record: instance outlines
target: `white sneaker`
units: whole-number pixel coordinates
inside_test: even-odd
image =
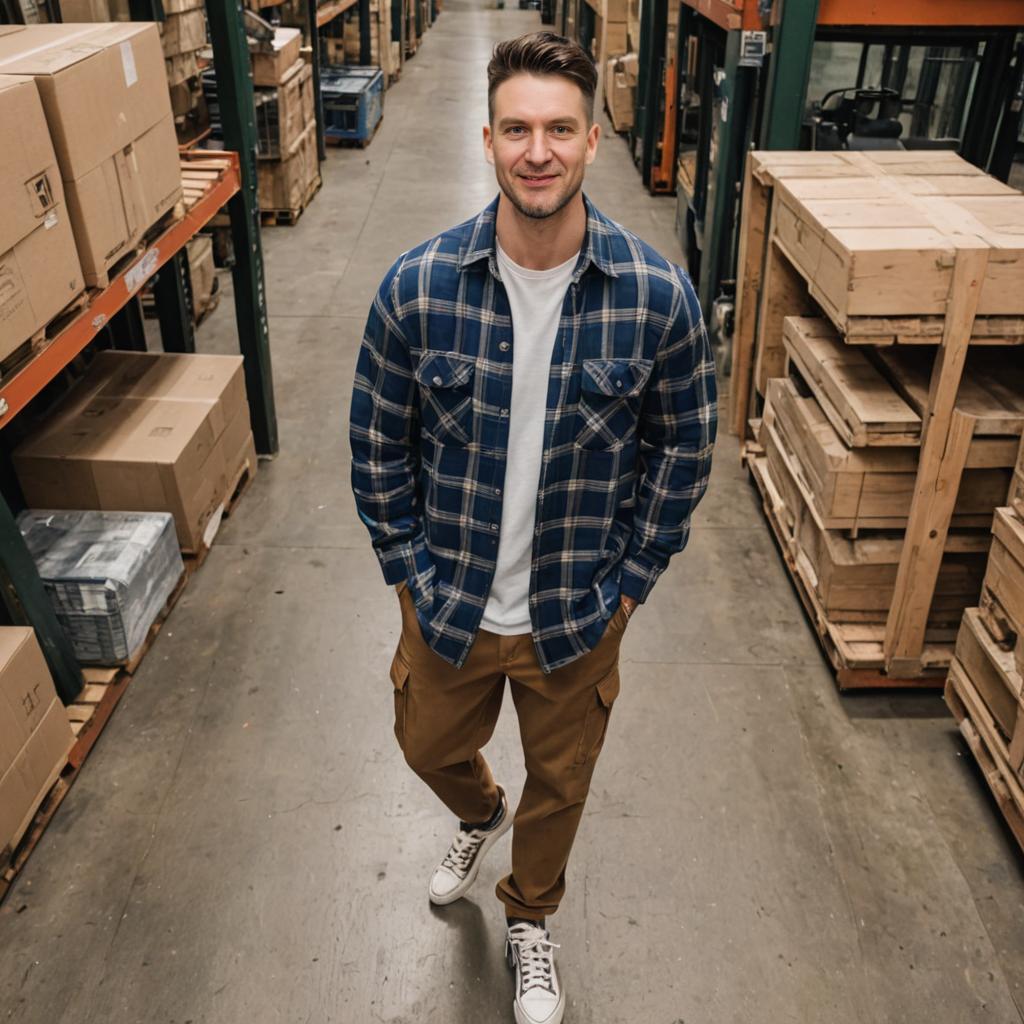
[[[553,950],[560,947],[549,941],[549,933],[539,925],[528,921],[518,921],[508,927],[506,942],[506,956],[509,966],[515,970],[515,988],[514,1015],[516,1024],[561,1024],[565,1007],[565,997],[560,986],[554,962]]]
[[[505,792],[499,787],[502,815],[498,822],[490,830],[477,829],[459,830],[441,864],[434,871],[429,883],[429,900],[436,905],[447,905],[461,898],[469,889],[475,881],[485,854],[513,824]]]

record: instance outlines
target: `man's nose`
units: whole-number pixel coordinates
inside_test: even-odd
[[[531,134],[529,149],[527,156],[530,163],[538,166],[546,164],[550,157],[550,149],[548,143],[547,133],[541,129]]]

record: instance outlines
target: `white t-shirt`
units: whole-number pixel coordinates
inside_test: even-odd
[[[532,631],[528,601],[537,498],[542,462],[549,373],[565,295],[578,259],[578,253],[561,265],[547,270],[527,270],[512,262],[498,244],[497,263],[509,300],[513,325],[513,360],[508,447],[496,569],[480,628],[508,636]]]

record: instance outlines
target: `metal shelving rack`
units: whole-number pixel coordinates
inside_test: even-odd
[[[207,187],[133,263],[114,278],[106,288],[90,294],[84,309],[51,341],[0,386],[0,429],[8,425],[115,317],[137,308],[137,292],[143,283],[157,274],[154,289],[166,351],[194,351],[194,339],[186,300],[182,256],[186,243],[226,202],[230,218],[234,253],[233,280],[236,318],[256,449],[262,455],[274,455],[279,448],[273,390],[258,202],[253,87],[241,2],[223,3],[218,0],[206,8],[218,80],[226,153],[198,154],[188,161],[218,158],[224,166]],[[0,494],[0,597],[12,623],[33,626],[63,703],[71,703],[83,688],[83,677],[67,637],[56,618],[6,497]],[[131,11],[135,20],[164,20],[161,0],[133,0]]]

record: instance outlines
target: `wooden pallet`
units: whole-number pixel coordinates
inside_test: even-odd
[[[931,629],[923,656],[923,668],[919,675],[903,676],[889,673],[885,670],[884,641],[885,626],[871,623],[836,623],[829,620],[816,595],[812,571],[801,554],[799,546],[785,515],[785,505],[771,478],[765,456],[749,451],[746,465],[761,497],[764,513],[781,554],[789,576],[825,654],[834,669],[839,691],[870,688],[935,689],[942,687],[948,665],[952,658],[955,630]]]
[[[53,771],[47,793],[28,828],[15,846],[0,851],[0,903],[4,897],[66,795],[145,656],[152,646],[189,581],[204,564],[210,549],[206,547],[198,552],[184,555],[184,572],[138,650],[123,664],[107,667],[88,667],[83,669],[85,684],[75,701],[65,709],[76,739],[66,763]],[[229,492],[223,515],[228,518],[251,485],[256,468],[247,460],[240,469]]]
[[[275,210],[271,209],[260,210],[262,226],[294,226],[319,190],[322,183],[321,177],[317,175],[307,190],[306,194],[298,207],[294,209]]]
[[[953,660],[945,690],[945,700],[958,724],[959,729],[976,760],[999,808],[1018,843],[1024,850],[1024,786],[1019,776],[1011,769],[1008,759],[1008,749],[993,718],[958,660]]]

